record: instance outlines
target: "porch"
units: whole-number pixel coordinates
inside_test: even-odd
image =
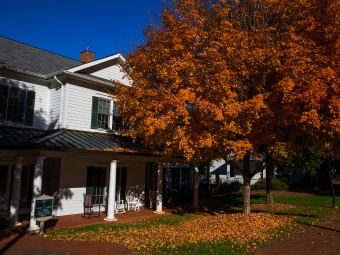
[[[43,137],[37,136],[29,130],[0,127],[0,151],[3,156],[0,160],[0,215],[5,212],[9,212],[9,225],[16,225],[21,223],[18,217],[22,210],[31,211],[30,231],[39,231],[34,218],[35,204],[35,199],[43,194],[53,197],[53,215],[60,217],[66,215],[78,215],[83,212],[84,194],[91,194],[94,199],[93,203],[105,205],[106,213],[106,221],[113,221],[122,218],[115,210],[116,201],[122,200],[126,203],[126,194],[133,194],[139,201],[141,205],[147,206],[150,200],[149,191],[155,191],[157,195],[155,213],[162,213],[163,192],[171,188],[191,188],[193,192],[193,205],[198,205],[198,172],[187,165],[184,158],[169,158],[143,150],[138,144],[133,144],[131,139],[106,133],[97,133],[67,130],[51,131],[46,132]],[[176,164],[186,164],[186,171]],[[21,137],[19,143],[12,137]],[[170,184],[178,182],[178,187]],[[95,190],[100,190],[99,194]],[[4,150],[1,149],[3,144]]]

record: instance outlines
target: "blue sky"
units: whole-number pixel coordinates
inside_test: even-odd
[[[18,41],[68,57],[79,60],[79,53],[88,47],[95,52],[95,60],[122,51],[126,53],[138,43],[143,43],[143,37],[142,30],[147,27],[150,17],[157,19],[164,4],[163,0],[53,0],[2,0],[1,4],[0,27],[0,35]]]

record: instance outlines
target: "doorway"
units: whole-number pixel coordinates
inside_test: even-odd
[[[101,204],[105,204],[106,194],[106,168],[104,167],[100,167],[88,166],[87,171],[86,192],[86,194],[92,194],[92,203]]]

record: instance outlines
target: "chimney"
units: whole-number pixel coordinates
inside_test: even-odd
[[[87,48],[85,51],[80,52],[80,61],[83,63],[88,63],[94,61],[94,52],[90,51],[88,47]]]

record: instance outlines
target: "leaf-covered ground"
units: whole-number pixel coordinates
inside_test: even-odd
[[[128,248],[134,250],[139,250],[145,252],[158,250],[164,247],[174,248],[185,244],[192,243],[205,242],[212,243],[227,239],[237,245],[242,245],[253,241],[260,242],[272,239],[274,230],[282,227],[293,226],[294,222],[294,217],[285,215],[277,215],[266,213],[253,213],[248,215],[239,213],[240,214],[229,214],[203,215],[171,225],[165,225],[165,224],[140,227],[132,224],[128,228],[106,229],[99,230],[74,231],[70,229],[55,233],[52,238],[58,240],[90,240],[112,242],[122,244]]]
[[[297,207],[295,205],[285,204],[274,203],[272,204],[252,204],[251,206],[251,210],[268,211],[280,211],[292,209]]]

